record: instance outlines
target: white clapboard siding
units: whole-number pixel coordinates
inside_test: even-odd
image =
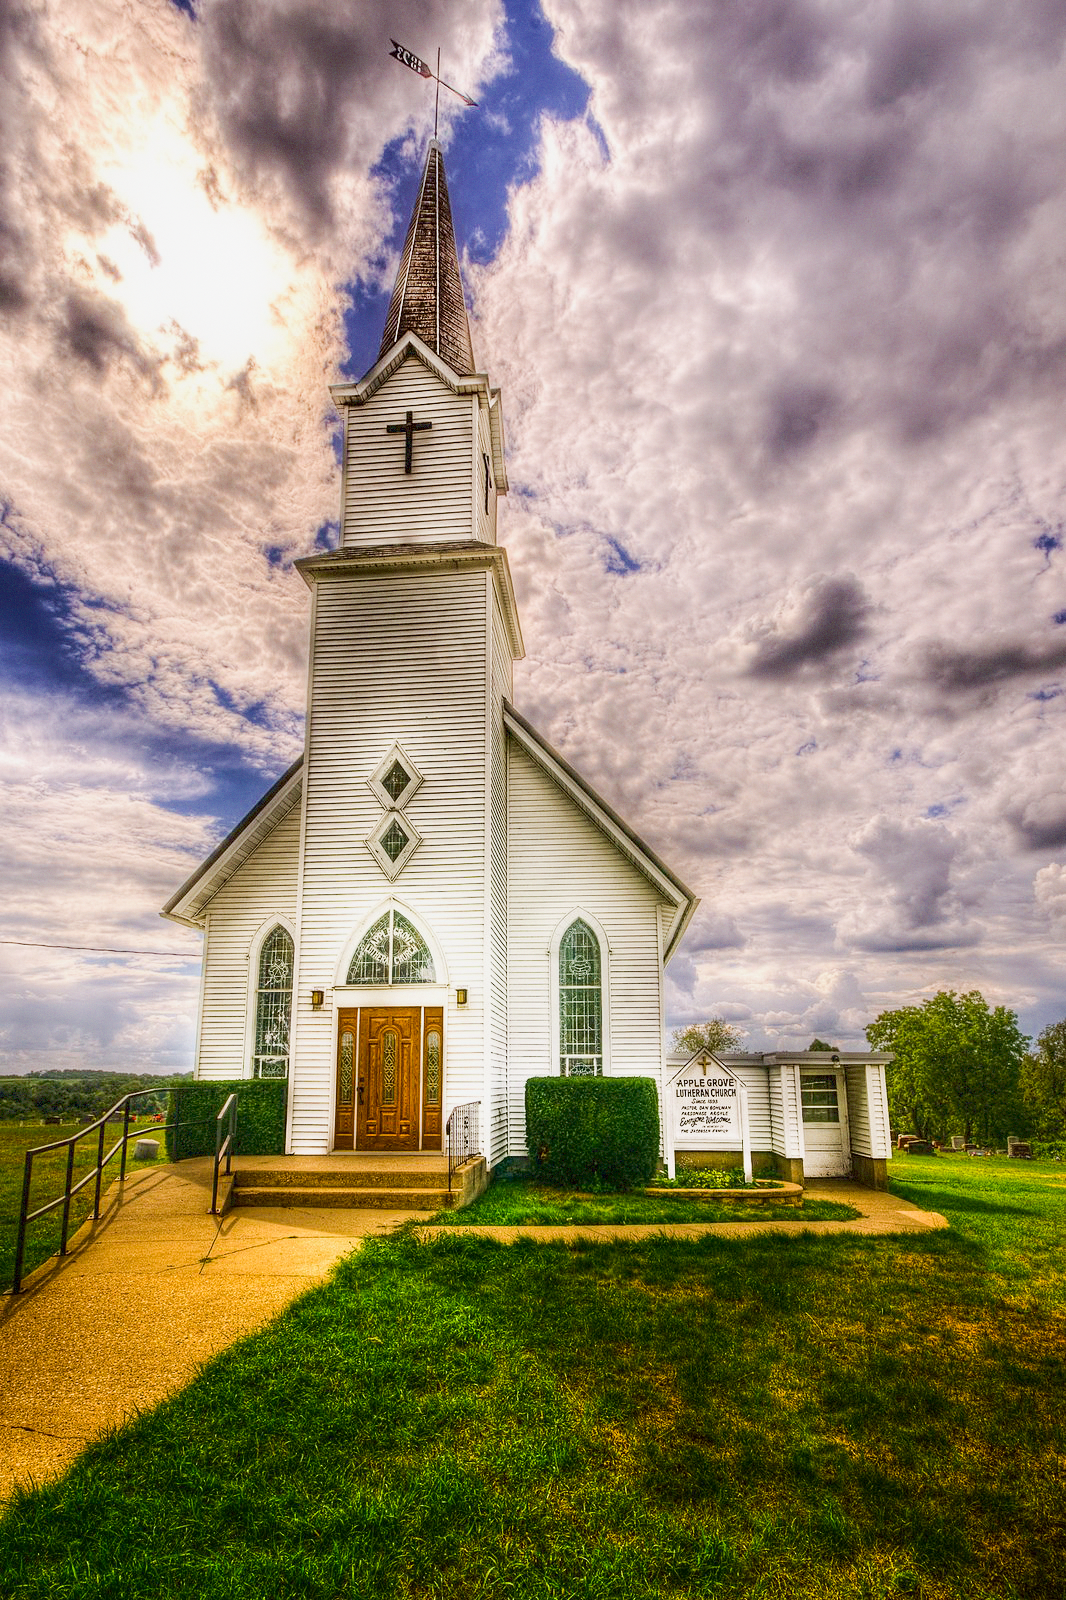
[[[473,471],[478,403],[476,395],[459,395],[415,358],[409,357],[364,405],[347,407],[347,453],[342,535],[343,545],[367,546],[453,538],[469,540],[475,536],[473,512],[476,482]],[[414,434],[411,474],[405,472],[405,436],[386,432],[389,424],[403,424],[409,408],[415,422],[430,422],[431,428]]]
[[[292,928],[296,918],[300,825],[299,788],[295,789],[293,806],[213,897],[207,908],[200,1033],[196,1077],[233,1079],[249,1072],[252,1041],[249,1035],[250,995],[257,976],[251,969],[250,957],[265,922],[282,918]]]
[[[495,586],[491,585],[491,652],[492,674],[490,710],[490,953],[491,987],[489,1126],[489,1147],[493,1165],[509,1154],[509,1134],[507,1116],[507,1051],[508,1029],[507,996],[507,907],[508,903],[506,738],[503,723],[502,701],[511,699],[513,666],[508,636]]]
[[[803,1154],[802,1133],[795,1067],[791,1064],[772,1063],[768,1066],[769,1094],[771,1121],[771,1150],[789,1159],[801,1158]]]
[[[612,1075],[651,1075],[662,1090],[661,977],[657,915],[661,899],[656,890],[517,743],[508,738],[508,946],[509,980],[508,1034],[509,1154],[525,1154],[525,1084],[528,1077],[550,1075],[553,1070],[553,1035],[558,1023],[553,1014],[549,947],[561,921],[584,910],[599,922],[609,940],[607,993],[610,1051],[605,1070]]]
[[[317,583],[305,780],[306,806],[301,906],[297,1028],[299,1068],[293,1090],[292,1147],[297,1153],[323,1150],[331,1145],[335,1009],[310,1010],[310,988],[332,989],[344,951],[369,916],[392,898],[426,926],[444,954],[451,991],[447,997],[426,996],[426,1003],[445,1003],[444,1106],[483,1098],[485,1069],[485,943],[489,573],[475,570],[344,575]],[[423,840],[398,877],[390,881],[364,843],[385,813],[366,781],[396,741],[421,773],[423,782],[404,810]],[[461,1010],[453,1004],[456,985],[469,989],[469,1004]],[[348,989],[343,1004],[360,1004],[359,993]]]
[[[477,409],[477,428],[475,438],[473,471],[475,524],[475,536],[484,542],[495,544],[497,540],[497,496],[488,408],[479,405]],[[488,504],[486,508],[486,462],[488,483]]]
[[[888,1159],[891,1154],[891,1139],[884,1064],[867,1062],[847,1062],[845,1069],[851,1150],[872,1159]]]
[[[845,1069],[847,1108],[849,1123],[851,1150],[869,1157],[873,1155],[870,1121],[870,1102],[867,1080],[867,1068],[862,1065],[848,1064]]]

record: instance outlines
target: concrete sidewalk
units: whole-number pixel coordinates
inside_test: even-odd
[[[289,1208],[235,1208],[219,1219],[209,1215],[212,1162],[206,1158],[137,1173],[109,1190],[100,1221],[81,1228],[66,1259],[53,1258],[28,1278],[22,1294],[0,1299],[0,1498],[16,1487],[59,1475],[91,1438],[154,1405],[193,1378],[199,1366],[239,1338],[268,1322],[298,1295],[324,1278],[338,1259],[358,1247],[362,1239],[431,1213]]]

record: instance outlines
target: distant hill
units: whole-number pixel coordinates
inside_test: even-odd
[[[165,1076],[93,1070],[66,1069],[45,1071],[31,1075],[0,1077],[0,1121],[27,1120],[52,1116],[74,1119],[86,1115],[99,1116],[124,1096],[137,1090],[153,1090],[159,1093],[136,1103],[138,1116],[165,1110],[168,1086],[192,1077],[190,1072]]]

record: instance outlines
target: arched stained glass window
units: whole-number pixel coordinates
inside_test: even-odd
[[[376,985],[434,983],[435,971],[431,954],[424,940],[408,919],[394,909],[389,909],[365,934],[353,956],[347,978],[349,985]]]
[[[256,1000],[255,1045],[253,1060],[253,1076],[261,1078],[285,1078],[288,1072],[290,1024],[294,958],[293,940],[285,928],[280,926],[274,928],[263,943],[260,954]]]
[[[586,922],[578,918],[564,934],[559,949],[560,1065],[562,1074],[568,1076],[601,1075],[603,1070],[602,1015],[602,976],[600,947],[596,935]]]

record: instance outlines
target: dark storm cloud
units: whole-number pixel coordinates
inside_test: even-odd
[[[934,686],[945,694],[964,694],[989,690],[1015,679],[1053,673],[1066,666],[1066,640],[1038,646],[1019,642],[1002,644],[974,650],[957,649],[949,645],[934,644],[927,647],[925,657],[925,675]]]
[[[67,297],[57,335],[58,344],[85,366],[101,375],[118,360],[125,360],[142,375],[158,374],[158,362],[146,353],[119,305],[101,296],[81,291],[72,291]]]
[[[1011,823],[1024,847],[1031,850],[1059,849],[1066,845],[1066,800],[1055,797],[1048,803],[1010,812],[1007,820]]]
[[[462,20],[441,0],[416,6],[377,0],[326,7],[313,0],[213,0],[202,9],[202,64],[211,104],[232,155],[254,179],[278,177],[313,235],[322,236],[334,220],[330,183],[344,165],[372,160],[378,153],[387,113],[404,104],[414,117],[428,105],[426,86],[388,57],[390,35],[417,51],[427,39],[447,45],[462,31]]]
[[[795,627],[790,630],[782,629],[763,638],[748,670],[753,676],[785,678],[808,666],[826,662],[861,638],[866,630],[869,604],[859,582],[852,575],[819,580],[809,591]]]
[[[771,399],[767,440],[771,452],[777,456],[786,456],[802,450],[814,443],[839,408],[839,398],[830,388],[803,384],[782,385]]]

